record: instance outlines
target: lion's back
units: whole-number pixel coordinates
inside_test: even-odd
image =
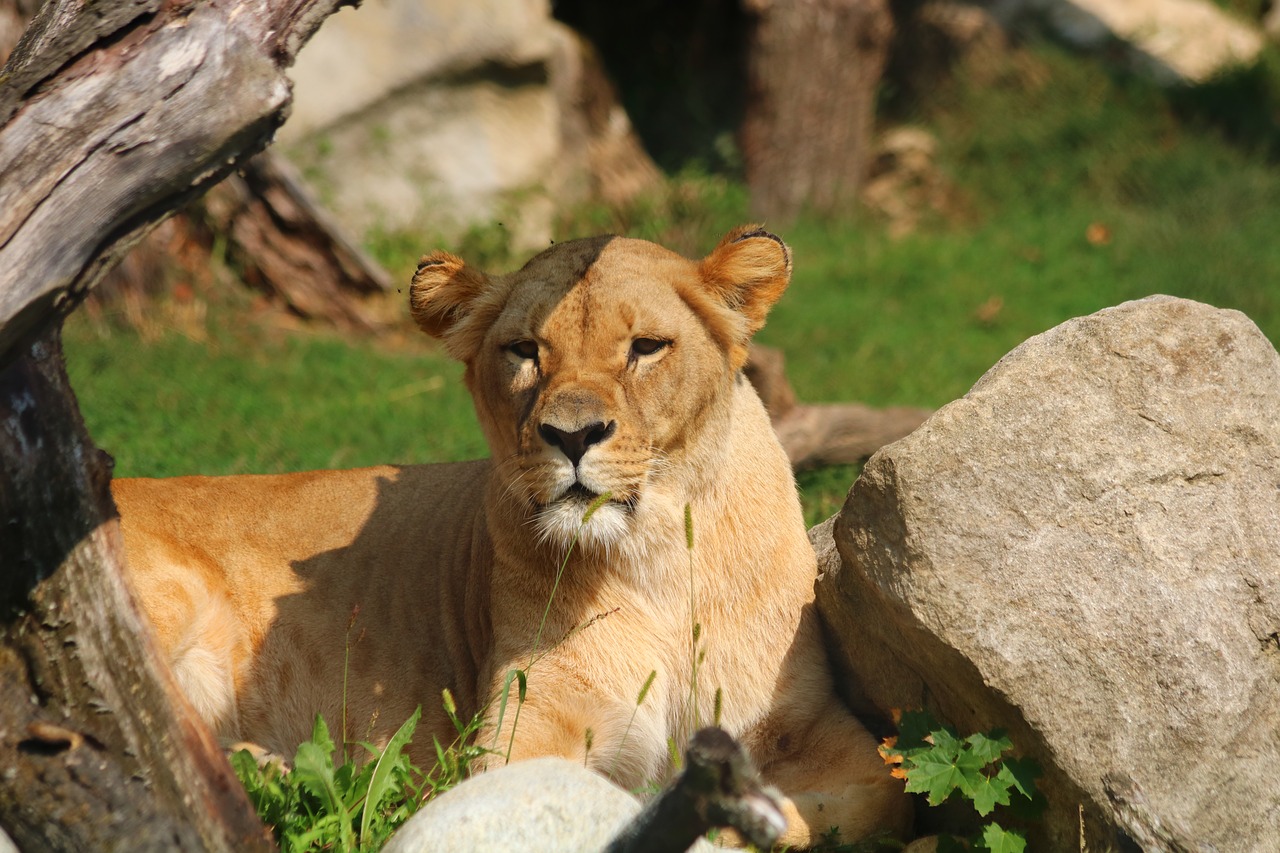
[[[488,461],[433,465],[395,466],[289,474],[118,480],[112,485],[124,531],[127,572],[187,695],[222,733],[290,751],[306,734],[317,710],[331,718],[346,702],[350,717],[392,729],[412,712],[398,697],[423,699],[448,686],[467,703],[488,629],[485,602],[476,597],[487,562],[481,495]],[[344,667],[351,674],[345,699],[342,692]],[[417,690],[403,690],[407,680],[421,680]]]

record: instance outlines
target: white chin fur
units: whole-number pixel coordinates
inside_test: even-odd
[[[628,511],[617,503],[607,502],[599,507],[584,524],[583,517],[591,503],[585,500],[564,499],[553,503],[541,510],[536,517],[536,524],[543,540],[567,548],[576,536],[580,547],[588,551],[603,550],[607,551],[619,545],[628,533]]]

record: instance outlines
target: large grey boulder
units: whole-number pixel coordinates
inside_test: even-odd
[[[1097,850],[1116,840],[1116,827],[1150,850],[1280,851],[1280,355],[1245,315],[1179,299],[1153,296],[1068,322],[1019,346],[987,373],[965,397],[941,409],[917,431],[873,456],[837,519],[813,531],[825,574],[818,583],[818,605],[840,639],[839,662],[851,691],[881,709],[927,707],[965,731],[1007,728],[1016,744],[1042,762],[1050,808],[1037,843],[1047,850],[1077,850],[1082,832]]]
[[[517,248],[545,248],[555,205],[593,197],[626,198],[658,181],[659,172],[642,148],[589,45],[552,17],[548,0],[383,0],[336,14],[303,49],[290,75],[296,85],[292,114],[280,133],[281,151],[300,168],[327,207],[344,225],[358,233],[406,231],[448,239],[472,225],[504,221]]]

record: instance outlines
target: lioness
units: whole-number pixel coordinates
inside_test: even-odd
[[[583,762],[633,789],[669,773],[669,738],[680,744],[716,714],[786,797],[787,844],[807,846],[836,826],[846,839],[905,828],[908,800],[877,755],[875,740],[836,699],[812,600],[816,569],[790,468],[758,397],[741,373],[750,339],[790,281],[790,251],[778,237],[748,225],[732,232],[702,261],[691,261],[650,242],[605,236],[555,245],[509,275],[490,276],[441,251],[423,258],[412,281],[411,311],[418,324],[461,362],[493,459],[466,463],[252,476],[117,480],[115,486],[132,582],[190,702],[220,735],[288,753],[308,736],[315,714],[348,721],[347,739],[383,741],[421,704],[417,756],[431,761],[431,735],[447,743],[455,733],[441,706],[441,689],[451,689],[460,715],[483,714],[480,742],[497,748],[488,763],[552,754]],[[513,670],[527,671],[527,698],[516,721]],[[652,671],[657,675],[639,708],[636,700]],[[511,697],[498,723],[504,684]]]

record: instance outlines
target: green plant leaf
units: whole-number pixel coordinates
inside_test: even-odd
[[[522,673],[522,670],[511,669],[506,672],[502,689],[499,695],[499,707],[494,726],[494,740],[495,746],[501,730],[507,706],[512,682],[517,679],[517,675]]]
[[[236,775],[248,791],[255,791],[261,789],[264,783],[263,774],[249,750],[242,749],[230,755],[230,763]]]
[[[1034,759],[1026,758],[1013,758],[1003,761],[998,776],[1029,800],[1036,798],[1037,788],[1034,781],[1042,772],[1040,766]]]
[[[433,736],[433,741],[437,759],[437,767],[444,770],[446,775],[451,775],[452,763],[448,757],[444,748],[438,739]]]
[[[904,712],[899,719],[898,728],[898,738],[892,752],[907,754],[913,750],[930,748],[931,744],[926,740],[933,729],[939,728],[937,720],[927,711],[920,710]]]
[[[978,849],[990,851],[990,853],[1024,853],[1026,846],[1026,840],[1021,834],[1015,831],[1003,829],[999,824],[992,823],[984,827],[981,838],[975,846]]]
[[[971,800],[978,814],[984,817],[991,813],[996,805],[1006,805],[1010,804],[1009,785],[997,777],[988,777],[981,774],[979,780],[964,792]]]
[[[394,770],[399,763],[405,746],[411,742],[412,736],[421,717],[420,705],[406,722],[401,725],[378,757],[371,775],[364,803],[360,835],[362,844],[367,843],[379,808],[387,795],[396,792],[392,787],[394,779]]]
[[[328,817],[337,823],[340,850],[351,851],[355,849],[354,835],[338,786],[333,760],[334,746],[322,717],[317,715],[311,740],[300,745],[297,751],[291,775],[296,782],[320,801],[321,818]]]
[[[331,738],[329,730],[325,721],[321,715],[317,714],[313,727],[310,743],[321,749],[328,758],[329,765],[332,769],[332,757],[335,750],[335,746]]]
[[[929,805],[939,805],[947,799],[950,794],[965,783],[962,771],[951,761],[929,755],[923,755],[912,759],[912,767],[907,768],[907,776],[906,791],[910,793],[927,793]]]
[[[960,757],[965,745],[950,728],[943,726],[932,730],[929,735],[933,745],[932,755],[940,758],[944,756],[949,760],[953,761]]]
[[[296,828],[291,828],[284,833],[282,848],[286,851],[307,851],[318,845],[324,850],[332,847],[332,838],[341,823],[337,815],[325,814],[308,821],[300,821]],[[354,851],[354,846],[347,846],[339,849],[346,851]]]
[[[996,762],[1004,752],[1012,749],[1012,743],[1006,733],[1001,730],[994,730],[989,733],[975,733],[965,739],[968,750],[981,761],[983,766]]]

